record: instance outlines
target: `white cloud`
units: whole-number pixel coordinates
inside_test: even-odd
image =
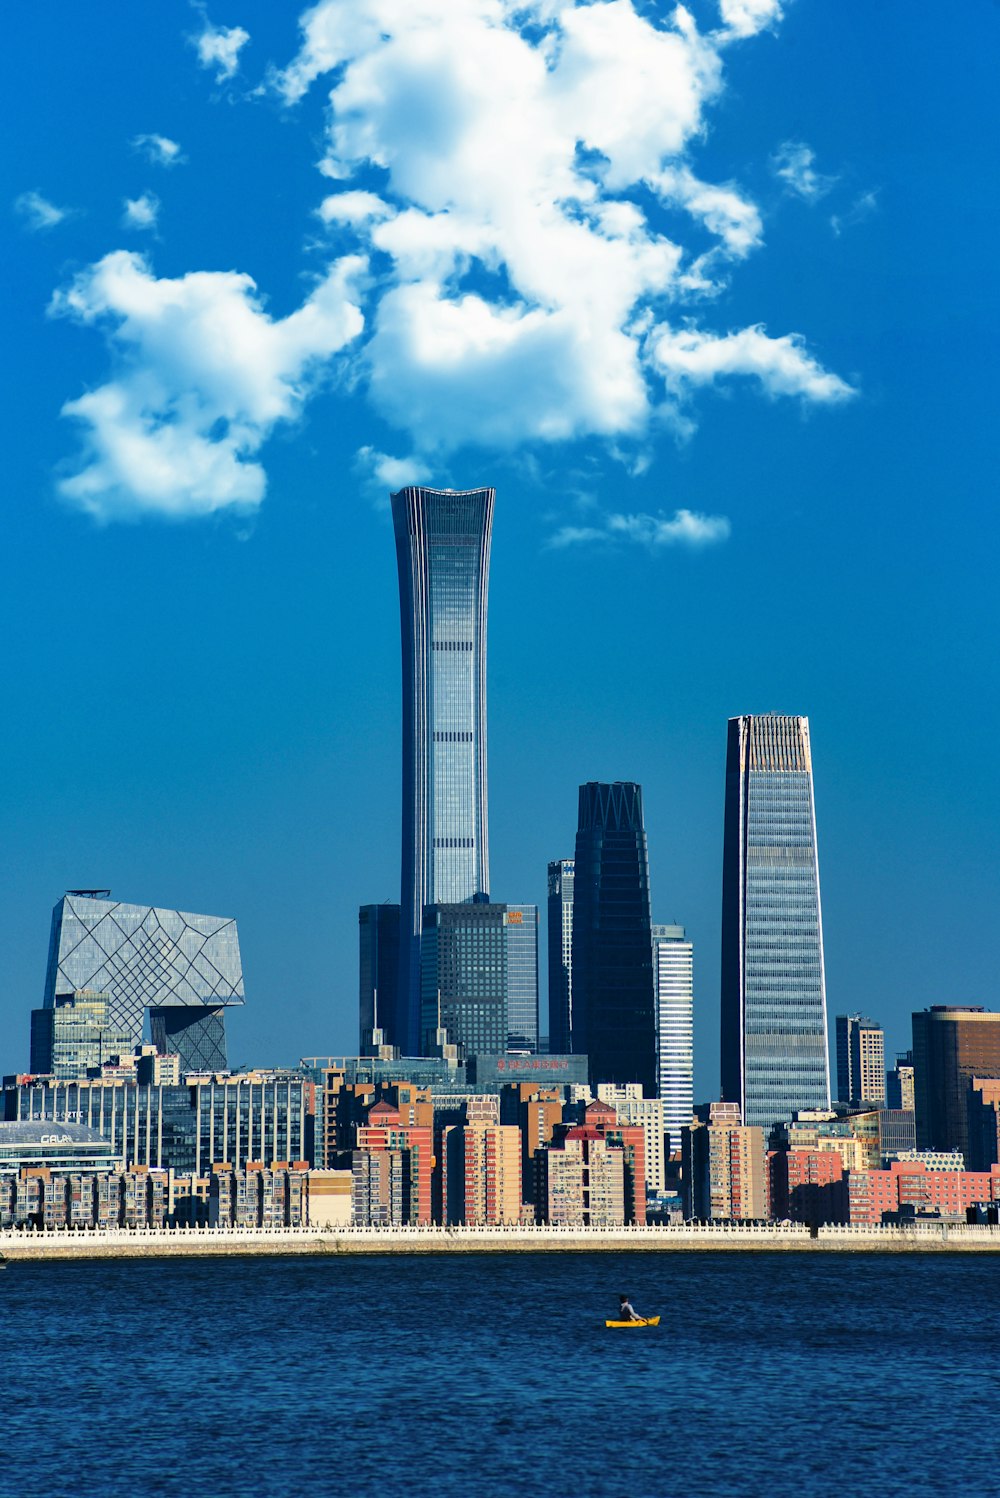
[[[153,193],[147,192],[134,199],[126,198],[123,202],[122,227],[140,230],[155,230],[157,223],[161,200]]]
[[[676,510],[672,517],[644,513],[632,514],[613,513],[605,516],[603,526],[564,526],[553,535],[548,543],[550,549],[561,549],[575,545],[599,542],[631,541],[655,552],[666,548],[679,547],[696,550],[727,540],[731,532],[731,525],[727,517],[705,515],[684,508]]]
[[[398,458],[379,451],[370,446],[363,446],[357,452],[355,466],[375,501],[387,503],[388,495],[408,485],[428,483],[432,477],[431,470],[423,463],[413,458]]]
[[[54,227],[74,213],[72,209],[58,207],[36,190],[30,190],[23,193],[16,198],[13,205],[16,213],[21,216],[27,229],[32,232],[44,231]]]
[[[352,285],[364,264],[352,256],[334,263],[296,312],[274,320],[265,311],[252,279],[234,272],[196,272],[176,279],[156,278],[142,256],[117,250],[76,277],[70,287],[54,296],[49,312],[103,329],[115,362],[110,381],[63,406],[63,414],[84,424],[84,454],[78,470],[59,484],[61,495],[101,519],[156,514],[175,518],[259,505],[266,488],[265,471],[254,458],[277,422],[294,420],[331,357],[361,332],[363,321]]]
[[[724,26],[734,38],[747,38],[773,26],[783,18],[780,0],[719,0],[719,10]]]
[[[694,387],[714,384],[720,378],[745,376],[757,380],[768,396],[794,396],[825,405],[850,399],[856,392],[839,377],[825,370],[809,353],[802,338],[794,334],[773,338],[757,325],[718,337],[690,327],[680,329],[658,328],[651,341],[651,359],[664,375],[668,390],[682,397]]]
[[[238,70],[240,51],[250,40],[250,34],[242,27],[217,27],[211,24],[206,16],[203,30],[198,36],[192,39],[197,51],[200,65],[205,68],[214,68],[217,82],[223,82],[232,78]]]
[[[845,229],[863,221],[878,211],[878,190],[870,190],[860,194],[854,201],[845,213],[831,216],[830,224],[835,234],[839,236]]]
[[[820,174],[814,167],[815,155],[812,149],[802,142],[786,141],[771,156],[771,168],[774,175],[783,182],[789,191],[811,203],[826,195],[837,182],[837,176]]]
[[[152,164],[168,168],[184,163],[186,159],[179,144],[171,139],[159,134],[138,134],[131,141],[132,148],[146,157]]]
[[[187,509],[259,501],[265,477],[255,457],[272,423],[298,413],[316,370],[362,328],[356,297],[365,304],[365,337],[352,349],[353,371],[379,415],[403,435],[411,456],[399,460],[373,451],[365,460],[373,473],[402,462],[425,474],[463,445],[524,454],[531,446],[591,437],[634,473],[649,463],[652,435],[667,425],[680,435],[694,430],[693,392],[718,381],[751,376],[766,393],[829,404],[853,393],[841,378],[823,368],[796,331],[772,337],[756,326],[720,333],[704,325],[705,311],[740,261],[763,245],[761,212],[734,181],[704,182],[691,164],[711,107],[723,91],[726,50],[781,19],[775,0],[720,0],[721,29],[702,34],[684,4],[665,12],[625,0],[320,0],[302,16],[300,53],[269,84],[292,106],[322,77],[329,99],[321,172],[339,187],[321,198],[316,214],[355,250],[351,266],[372,262],[372,276],[348,295],[341,278],[335,336],[323,315],[324,335],[303,362],[273,363],[285,328],[301,325],[314,298],[283,322],[268,319],[247,277],[204,272],[163,282],[122,252],[105,258],[56,303],[58,310],[103,323],[121,369],[110,383],[66,408],[87,423],[88,459],[63,492],[103,512],[118,507]],[[252,357],[239,344],[223,347],[231,320],[251,328],[265,352],[263,385],[282,409],[264,416],[230,394],[251,378]],[[231,77],[248,34],[207,23],[196,43],[203,64]],[[146,311],[128,309],[133,293]]]
[[[369,191],[354,190],[340,192],[324,198],[317,211],[324,223],[337,223],[355,226],[395,216],[396,210],[377,195]]]
[[[383,257],[362,365],[377,412],[408,436],[423,461],[470,443],[500,449],[593,436],[614,444],[642,441],[655,415],[672,403],[679,427],[692,421],[675,410],[690,386],[744,371],[732,354],[731,337],[699,331],[700,348],[721,351],[711,377],[691,368],[682,380],[667,357],[679,304],[719,291],[734,264],[762,245],[761,213],[736,184],[701,181],[688,157],[704,130],[706,110],[723,89],[722,48],[781,19],[772,0],[722,0],[724,30],[703,36],[683,5],[661,19],[625,0],[556,5],[550,0],[321,0],[302,16],[302,49],[271,85],[292,105],[322,76],[330,79],[327,144],[320,170],[346,188],[322,200],[320,217],[357,234],[360,249]],[[842,382],[823,373],[796,335],[787,335],[783,365],[797,364],[800,379],[785,383],[804,399],[828,400]],[[690,247],[665,233],[666,212],[680,208],[697,229]],[[783,388],[780,371],[770,367],[759,375],[772,394]],[[378,194],[354,183],[374,167],[381,173]],[[747,337],[769,343],[757,329]]]

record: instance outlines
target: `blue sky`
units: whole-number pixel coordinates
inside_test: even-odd
[[[579,781],[633,777],[644,785],[655,919],[684,921],[696,944],[697,1092],[717,1088],[719,905],[726,717],[745,710],[808,713],[813,735],[830,1013],[861,1007],[885,1022],[890,1051],[908,1044],[910,1011],[936,1001],[996,1003],[997,822],[996,349],[996,5],[971,0],[957,19],[897,0],[728,0],[671,8],[618,3],[511,10],[500,0],[326,2],[308,16],[258,0],[212,8],[107,4],[100,9],[24,7],[7,18],[6,129],[18,146],[3,163],[6,488],[3,528],[2,943],[7,965],[0,1005],[0,1067],[26,1065],[29,1009],[41,1000],[50,907],[66,887],[111,887],[117,896],[239,918],[249,1001],[230,1029],[233,1062],[284,1062],[355,1047],[357,904],[399,896],[399,607],[385,494],[404,480],[497,487],[489,640],[490,802],[494,895],[543,902],[546,860],[572,852]]]

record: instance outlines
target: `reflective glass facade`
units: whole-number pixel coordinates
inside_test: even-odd
[[[658,1055],[658,1090],[663,1108],[663,1127],[669,1138],[668,1150],[679,1151],[682,1143],[681,1131],[690,1126],[693,1113],[693,944],[687,940],[684,926],[654,924],[652,928],[654,977],[656,1000]]]
[[[425,914],[422,959],[422,1054],[431,1053],[438,1029],[446,1030],[448,1043],[460,1046],[460,1056],[503,1053],[507,1046],[507,999],[508,965],[507,907],[502,904],[429,905]]]
[[[533,1054],[538,1051],[538,908],[533,905],[515,905],[507,904],[507,1049],[511,1051],[526,1051]]]
[[[231,919],[123,903],[105,897],[71,892],[58,902],[53,913],[44,1007],[54,1008],[57,996],[88,990],[108,995],[108,1025],[130,1034],[134,1046],[143,1041],[144,1010],[190,1006],[196,1010],[207,1005],[214,1010],[245,1002],[237,923]]]
[[[393,1031],[396,1022],[399,955],[400,905],[388,903],[362,906],[359,910],[359,1034],[361,1055],[372,1051],[376,1029],[382,1034],[380,1044],[396,1044]]]
[[[548,963],[549,1047],[553,1053],[569,1053],[573,1052],[572,1035],[572,966],[574,859],[558,859],[548,864],[547,935]]]
[[[573,1049],[589,1055],[590,1082],[639,1083],[648,1097],[656,1096],[656,1041],[648,865],[640,786],[622,782],[610,784],[590,783],[580,787],[578,829],[575,853],[572,968],[573,976]]]
[[[807,718],[772,714],[730,719],[727,761],[723,888],[721,1069],[724,1100],[739,1103],[745,1126],[767,1128],[803,1109],[829,1108],[830,1090],[821,912],[810,740]]]
[[[420,949],[424,908],[429,905],[460,903],[489,892],[486,737],[486,612],[494,490],[453,491],[409,486],[391,497],[400,590],[403,702],[403,750],[400,979],[394,1043],[413,1055],[420,1044]]]

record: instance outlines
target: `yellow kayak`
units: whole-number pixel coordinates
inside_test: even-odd
[[[658,1326],[660,1321],[660,1316],[639,1319],[637,1320],[606,1320],[604,1325],[608,1328],[643,1327],[648,1326]]]

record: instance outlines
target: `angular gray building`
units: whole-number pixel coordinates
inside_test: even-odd
[[[239,941],[235,920],[113,901],[109,891],[71,891],[54,906],[43,1008],[54,1009],[60,999],[86,991],[107,996],[107,1025],[131,1037],[133,1046],[142,1043],[145,1013],[149,1011],[151,1036],[158,1049],[179,1054],[182,1071],[225,1070],[227,1065],[224,1020],[225,1008],[245,1003]]]
[[[488,582],[494,489],[457,491],[408,486],[391,497],[399,579],[402,659],[402,835],[400,921],[400,973],[392,1041],[407,1055],[417,1055],[421,1044],[420,953],[425,908],[436,905],[453,905],[489,896],[486,715],[486,634]]]
[[[725,803],[721,999],[721,1075],[723,1100],[739,1104],[744,1126],[767,1128],[799,1111],[831,1106],[822,926],[810,736],[806,717],[767,714],[738,716],[729,721]]]

